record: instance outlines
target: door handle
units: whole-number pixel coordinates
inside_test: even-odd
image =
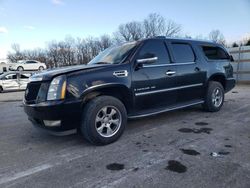
[[[170,71],[170,70],[166,72],[166,75],[171,76],[175,74],[177,72],[173,71]]]

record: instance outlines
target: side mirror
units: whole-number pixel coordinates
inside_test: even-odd
[[[233,62],[234,62],[234,59],[232,55],[230,55],[230,61]]]

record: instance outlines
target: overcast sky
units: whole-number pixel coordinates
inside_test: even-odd
[[[42,48],[46,46],[46,42],[53,40],[62,40],[68,35],[75,37],[79,37],[98,36],[102,34],[112,34],[117,28],[119,24],[131,21],[142,21],[149,13],[157,13],[182,25],[183,33],[193,36],[201,35],[205,37],[212,29],[219,29],[224,35],[228,42],[239,40],[250,34],[250,0],[153,0],[60,0],[0,0],[0,59],[5,58],[7,51],[11,50],[11,43],[19,43],[22,49],[30,49],[40,47]]]

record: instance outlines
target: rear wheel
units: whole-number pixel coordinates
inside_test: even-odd
[[[210,81],[208,87],[205,99],[205,102],[203,106],[205,110],[209,111],[210,112],[214,112],[219,111],[223,104],[224,100],[224,89],[221,83],[214,81]]]
[[[0,93],[4,92],[3,91],[3,89],[1,85],[0,87]]]
[[[21,66],[20,66],[16,69],[19,71],[23,71],[25,69]]]
[[[122,134],[126,126],[127,122],[127,115],[126,110],[122,102],[114,97],[108,96],[99,96],[88,102],[84,109],[82,116],[81,131],[85,139],[90,142],[97,145],[102,145],[109,144],[117,140]]]

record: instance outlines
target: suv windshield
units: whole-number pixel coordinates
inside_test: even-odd
[[[135,42],[129,42],[131,43],[127,43],[117,46],[113,46],[108,48],[102,52],[89,62],[88,64],[100,64],[104,63],[111,64],[118,64],[122,62],[130,53],[134,47],[135,47],[137,43]]]

